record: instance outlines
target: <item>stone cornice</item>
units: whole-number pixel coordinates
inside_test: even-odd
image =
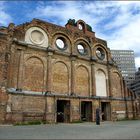
[[[123,99],[125,98],[110,97],[93,96],[87,97],[89,96],[81,96],[74,94],[70,94],[72,95],[68,94],[53,93],[47,92],[38,92],[30,91],[26,91],[19,89],[19,90],[14,88],[10,88],[8,89],[7,90],[7,91],[9,94],[18,95],[34,96],[42,96],[55,97],[53,96],[57,97],[68,98],[83,99],[87,99],[92,100],[94,99],[99,100],[103,101],[101,100],[109,101],[113,100],[126,101],[131,101],[131,99],[129,98],[125,99],[127,98]]]

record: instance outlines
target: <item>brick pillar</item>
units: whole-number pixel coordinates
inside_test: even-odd
[[[125,84],[125,81],[123,79],[123,85],[124,91],[124,95],[125,107],[126,114],[126,118],[128,118],[128,112],[127,99],[127,88]]]
[[[111,69],[109,65],[108,68],[108,80],[109,90],[109,94],[108,94],[111,98],[112,96],[112,90],[111,77]]]
[[[75,94],[75,64],[76,58],[75,57],[71,57],[71,94]]]
[[[19,56],[18,67],[18,72],[17,85],[17,89],[22,89],[23,75],[23,65],[24,61],[23,63],[24,57],[24,51],[22,49],[18,49]]]
[[[135,101],[133,92],[130,91],[131,101],[132,109],[133,115],[133,119],[137,118],[136,117],[135,110],[135,104],[134,106]]]
[[[121,77],[120,81],[121,85],[121,97],[124,98],[124,88],[123,83],[123,79]]]
[[[51,93],[52,87],[52,58],[53,52],[48,52],[47,63],[47,92]]]
[[[95,73],[95,67],[94,69],[95,65],[94,63],[91,63],[91,79],[92,91],[92,95],[95,96],[96,96],[96,85],[95,82],[96,84]]]
[[[13,80],[13,76],[14,66],[13,68],[14,63],[14,59],[15,55],[14,57],[15,51],[15,45],[11,45],[11,52],[10,59],[10,63],[8,67],[8,80],[9,78],[8,83],[8,87],[14,87]]]

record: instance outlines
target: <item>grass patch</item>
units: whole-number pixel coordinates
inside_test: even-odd
[[[117,119],[117,121],[127,121],[136,120],[140,120],[137,118],[124,118],[122,119]]]
[[[76,120],[74,121],[70,122],[72,123],[83,123],[83,121],[81,120]]]
[[[30,121],[26,122],[18,122],[14,124],[14,126],[23,125],[35,125],[46,124],[45,121]]]

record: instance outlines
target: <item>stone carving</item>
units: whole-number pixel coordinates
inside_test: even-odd
[[[30,28],[26,31],[25,38],[25,42],[27,43],[36,45],[44,47],[48,47],[48,37],[46,32],[40,28],[36,27],[32,27]]]
[[[43,33],[39,31],[35,30],[31,32],[31,37],[32,41],[36,44],[42,44],[45,38],[44,37]]]

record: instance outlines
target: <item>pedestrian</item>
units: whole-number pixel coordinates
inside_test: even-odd
[[[96,125],[100,125],[100,109],[98,107],[96,110]]]
[[[100,114],[101,118],[100,116],[101,121],[104,121],[105,119],[104,112],[100,113],[101,115]]]

